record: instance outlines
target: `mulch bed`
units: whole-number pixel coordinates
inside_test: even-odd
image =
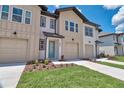
[[[34,64],[27,64],[25,67],[24,72],[28,72],[37,71],[45,71],[46,70],[59,68],[68,67],[74,66],[77,65],[72,63],[70,64],[53,64],[52,62],[48,64],[47,65],[42,63]]]

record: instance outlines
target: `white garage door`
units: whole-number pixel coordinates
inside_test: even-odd
[[[78,56],[79,52],[77,51],[79,51],[78,44],[79,43],[66,43],[65,54],[65,58],[68,59],[74,59],[78,58]]]
[[[85,45],[85,48],[86,58],[92,58],[94,54],[93,53],[93,45]]]
[[[26,40],[14,39],[0,38],[0,63],[10,63],[25,62],[26,60],[26,56],[27,42]]]

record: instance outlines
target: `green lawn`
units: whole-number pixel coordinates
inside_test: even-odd
[[[104,87],[111,88],[117,88],[124,87],[124,82],[122,81],[111,77],[97,72],[89,69],[82,66],[72,66],[74,67],[60,68],[51,70],[43,71],[31,72],[23,73],[19,82],[17,86],[19,88],[83,88],[81,87],[88,88],[99,88],[97,87],[106,88]]]
[[[116,56],[115,55],[114,60],[122,62],[124,62],[124,56]]]
[[[97,63],[105,65],[115,67],[119,68],[124,69],[124,65],[115,64],[106,62],[99,62]]]

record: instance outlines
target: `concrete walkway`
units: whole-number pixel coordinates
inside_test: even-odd
[[[84,66],[91,69],[99,72],[113,77],[121,80],[124,81],[124,70],[122,69],[117,68],[104,65],[95,63],[92,62],[79,60],[80,61],[69,61],[63,62],[65,61],[61,62],[57,61],[59,62],[54,62],[55,64],[59,64],[63,63],[61,64],[70,63],[74,63],[78,65]]]
[[[97,59],[97,61],[106,62],[115,64],[124,65],[124,62],[115,61],[111,60],[109,60],[106,58],[100,58],[102,59]]]
[[[15,88],[20,78],[21,74],[22,73],[25,66],[25,63],[22,63],[18,64],[10,64],[12,65],[8,64],[0,64],[0,88]]]

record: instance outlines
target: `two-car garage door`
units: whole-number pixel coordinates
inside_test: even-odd
[[[75,59],[79,57],[79,47],[78,43],[72,43],[68,42],[67,44],[66,42],[65,49],[65,58],[68,59]]]
[[[26,60],[26,56],[27,44],[27,40],[17,39],[12,39],[4,38],[0,38],[0,63],[10,63],[25,62]]]

